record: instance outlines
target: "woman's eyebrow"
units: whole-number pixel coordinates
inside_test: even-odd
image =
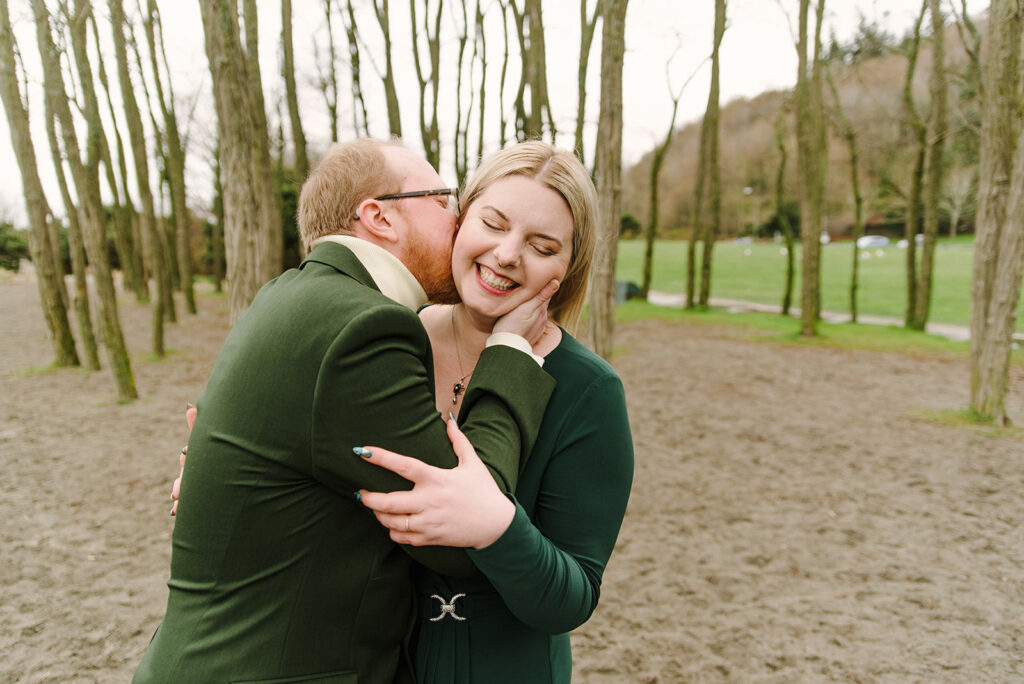
[[[496,214],[503,220],[507,222],[509,221],[507,215],[497,208],[492,205],[486,205],[482,208],[490,210]]]

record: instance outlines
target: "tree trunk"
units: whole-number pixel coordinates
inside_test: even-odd
[[[789,315],[792,302],[795,273],[795,249],[792,226],[785,210],[784,195],[784,187],[785,173],[788,157],[785,142],[784,119],[786,112],[785,106],[778,114],[775,124],[776,146],[780,155],[780,160],[776,175],[775,196],[775,213],[784,237],[784,241],[786,252],[786,272],[784,290],[781,308],[781,313],[784,317]]]
[[[695,308],[696,294],[696,256],[698,239],[703,239],[704,235],[703,220],[703,209],[708,163],[708,140],[710,131],[706,125],[702,122],[697,160],[694,195],[694,204],[691,212],[690,229],[687,251],[686,278],[686,295],[685,308],[689,310]]]
[[[601,15],[601,0],[596,0],[592,15],[588,19],[587,6],[587,0],[580,0],[580,14],[581,40],[577,76],[577,110],[574,140],[574,150],[581,163],[585,163],[584,142],[584,137],[586,93],[586,83],[590,53],[598,19]]]
[[[468,130],[470,123],[473,101],[472,76],[473,60],[470,64],[470,101],[464,118],[463,115],[463,75],[465,50],[469,35],[468,11],[466,7],[466,0],[458,0],[462,16],[461,30],[457,34],[458,47],[456,65],[455,112],[454,151],[454,162],[457,186],[463,186],[468,172]]]
[[[259,229],[263,235],[261,242],[265,252],[259,262],[258,286],[280,274],[283,263],[283,234],[279,196],[273,180],[270,153],[269,130],[267,121],[258,51],[258,20],[256,0],[243,0],[243,9],[245,33],[245,46],[244,53],[247,69],[249,98],[251,108],[252,136],[249,142],[253,149],[254,177],[258,185],[257,205],[258,209]],[[245,306],[252,300],[250,296],[246,301]]]
[[[481,64],[481,73],[479,89],[479,109],[477,151],[476,159],[481,159],[484,153],[484,136],[486,120],[485,116],[486,108],[487,61],[486,36],[484,30],[484,13],[481,8],[482,0],[476,0],[474,59],[478,53]]]
[[[499,145],[502,149],[507,144],[507,122],[504,104],[504,94],[507,77],[508,66],[510,55],[510,50],[508,24],[508,15],[509,7],[501,0],[497,0],[502,12],[504,47],[502,67],[500,72],[498,105],[499,119]]]
[[[282,40],[283,64],[282,68],[294,150],[294,166],[295,174],[299,184],[303,183],[309,172],[309,164],[306,146],[306,140],[302,125],[298,107],[294,60],[292,16],[292,5],[291,0],[281,0]]]
[[[926,173],[923,207],[923,240],[916,291],[914,317],[910,327],[919,330],[924,330],[929,318],[933,276],[934,254],[937,236],[944,175],[944,145],[947,132],[947,91],[944,40],[945,25],[938,0],[929,0],[932,29],[933,64],[930,82],[931,98],[931,115],[928,123]]]
[[[231,319],[232,323],[242,314],[267,278],[269,248],[266,243],[270,237],[261,219],[263,212],[260,195],[264,192],[264,184],[257,178],[256,163],[257,148],[267,149],[267,142],[262,100],[255,102],[245,52],[242,47],[235,6],[231,0],[200,0],[206,50],[212,78],[215,105],[217,113],[221,163],[223,171],[224,233],[227,277],[231,290]],[[262,144],[255,144],[258,129],[262,131]],[[262,129],[257,124],[256,118],[264,122]],[[272,262],[279,268],[280,260]]]
[[[645,246],[641,290],[642,297],[646,300],[649,294],[652,277],[653,265],[653,249],[659,225],[659,190],[660,174],[664,160],[674,135],[675,123],[680,96],[673,95],[673,109],[667,133],[664,141],[655,151],[649,179],[649,217],[645,237]]]
[[[47,94],[45,105],[47,128],[51,156],[68,221],[68,248],[72,271],[73,287],[72,303],[83,348],[85,365],[90,370],[97,370],[101,368],[98,346],[92,321],[84,241],[78,208],[72,199],[62,160],[61,148],[58,138],[55,108]],[[56,272],[63,274],[63,262],[54,265]]]
[[[381,0],[380,4],[374,0],[374,6],[376,15],[383,34],[385,53],[385,67],[384,84],[387,106],[390,136],[398,138],[402,138],[402,130],[399,104],[393,69],[389,14],[389,0]]]
[[[909,48],[907,71],[903,88],[903,102],[913,137],[915,155],[907,202],[904,237],[907,243],[905,259],[906,263],[907,304],[904,323],[908,327],[913,327],[917,303],[917,257],[916,236],[920,226],[923,182],[927,141],[927,126],[917,111],[912,92],[912,84],[919,52],[921,26],[927,6],[928,0],[923,0],[920,13],[914,26],[913,35]]]
[[[701,264],[701,276],[699,302],[702,306],[708,306],[710,297],[712,261],[712,253],[720,229],[721,215],[721,170],[718,156],[719,140],[719,94],[720,90],[719,71],[719,50],[725,28],[726,18],[726,0],[716,0],[711,82],[707,107],[703,124],[709,129],[708,146],[708,162],[710,178],[710,188],[711,218],[704,236]]]
[[[113,123],[113,130],[118,158],[118,167],[120,186],[123,190],[123,200],[118,199],[118,209],[114,221],[116,230],[125,231],[125,240],[130,247],[130,255],[128,259],[131,263],[130,273],[122,262],[122,276],[130,279],[128,286],[136,295],[136,299],[141,302],[149,300],[149,290],[144,261],[142,240],[137,237],[135,225],[135,210],[130,196],[126,157],[122,138],[117,125],[117,121],[104,62],[100,54],[97,61],[99,79],[104,91],[110,119]],[[108,185],[117,186],[117,182],[113,177],[113,166],[109,149],[104,159],[108,168]],[[89,19],[96,45],[100,44],[98,26],[94,15],[90,12]],[[112,189],[112,193],[116,194],[116,189]]]
[[[318,61],[319,87],[327,110],[330,123],[331,143],[338,143],[338,89],[336,63],[336,49],[333,32],[333,19],[332,0],[323,0],[324,6],[324,17],[326,22],[328,46],[325,71],[320,68]]]
[[[822,107],[823,103],[820,46],[820,35],[824,9],[824,0],[818,0],[813,38],[813,55],[809,57],[808,18],[810,0],[800,0],[798,50],[797,115],[798,163],[801,180],[800,191],[802,260],[801,335],[816,336],[820,305],[820,234],[823,222],[826,157],[825,131]]]
[[[983,44],[983,83],[979,207],[977,215],[972,287],[971,326],[971,409],[982,419],[1009,422],[1005,410],[1005,397],[1009,388],[1010,356],[1024,265],[1024,134],[1019,115],[1024,99],[1022,88],[1021,36],[1024,29],[1024,4],[1019,0],[993,0],[990,6],[986,40]]]
[[[412,29],[412,42],[415,71],[419,89],[419,122],[421,138],[427,160],[435,169],[440,168],[440,144],[438,122],[438,98],[440,78],[440,23],[444,1],[438,0],[432,28],[429,8],[429,4],[424,9],[422,29],[427,45],[427,51],[431,69],[429,75],[424,75],[424,68],[421,62],[419,42],[420,27],[417,22],[416,0],[410,0],[410,22]],[[426,91],[429,83],[431,87],[431,113],[428,119]]]
[[[211,250],[213,263],[212,267],[215,289],[218,293],[223,291],[223,283],[225,276],[225,243],[224,226],[225,222],[220,148],[219,143],[215,152],[214,175],[214,202],[213,207],[214,223],[211,229]]]
[[[144,23],[154,76],[154,81],[165,125],[166,169],[173,210],[172,217],[174,225],[175,247],[180,285],[185,298],[187,311],[192,314],[196,314],[196,308],[193,281],[192,253],[190,232],[191,220],[186,201],[185,170],[186,151],[181,141],[177,122],[173,91],[170,81],[170,72],[167,61],[161,21],[155,0],[148,0],[147,16]],[[168,92],[166,98],[163,90],[157,56],[158,48],[168,76]]]
[[[622,74],[625,46],[625,18],[628,0],[605,0],[603,10],[601,93],[596,160],[596,184],[599,201],[600,224],[595,252],[590,301],[591,338],[596,352],[605,359],[612,357],[614,334],[615,274],[618,238],[621,212],[622,117]]]
[[[43,67],[46,92],[60,125],[65,157],[74,176],[77,195],[80,199],[78,210],[83,229],[85,245],[98,295],[97,300],[103,338],[121,399],[132,399],[138,396],[118,316],[116,294],[108,258],[104,214],[100,199],[98,168],[86,166],[82,161],[73,117],[65,91],[59,60],[50,29],[48,15],[44,0],[33,0],[32,4],[37,31],[37,42]]]
[[[859,160],[859,153],[856,133],[851,122],[844,112],[838,91],[830,69],[826,67],[825,72],[833,99],[836,127],[841,137],[846,141],[850,158],[850,165],[851,183],[854,205],[854,217],[851,276],[849,295],[851,322],[856,323],[858,318],[857,296],[859,269],[859,249],[856,242],[863,234],[864,227],[863,220],[863,198],[860,187]]]
[[[108,142],[100,117],[99,106],[87,47],[88,23],[93,21],[91,3],[75,0],[74,13],[70,12],[66,2],[60,3],[68,24],[83,100],[83,108],[87,123],[87,148],[90,165],[103,163],[106,179],[113,198],[111,215],[114,239],[122,274],[123,286],[137,292],[138,287],[128,217],[123,211],[120,193],[116,180]],[[100,71],[105,79],[105,72],[101,63]],[[97,57],[102,61],[102,56],[97,50]]]
[[[154,202],[149,181],[148,159],[143,125],[129,69],[126,38],[124,32],[126,20],[123,9],[122,0],[108,0],[115,55],[117,60],[120,86],[133,157],[136,179],[141,205],[141,221],[144,241],[148,243],[148,254],[156,285],[156,295],[153,300],[152,350],[157,357],[165,356],[164,341],[164,323],[167,303],[170,298],[170,279],[163,250],[164,241],[156,224]]]
[[[0,2],[0,93],[7,115],[12,144],[20,171],[29,222],[29,249],[35,269],[41,304],[55,353],[55,366],[76,366],[80,365],[68,318],[66,305],[67,297],[62,271],[55,269],[52,257],[53,246],[50,242],[48,219],[49,210],[38,171],[34,147],[30,135],[29,114],[22,101],[14,66],[15,44],[6,0]]]
[[[362,87],[359,40],[353,5],[351,0],[346,0],[347,20],[344,24],[346,32],[349,56],[351,81],[353,93],[352,113],[353,119],[353,127],[356,135],[369,136],[368,124],[369,120]],[[391,88],[395,87],[392,81]]]

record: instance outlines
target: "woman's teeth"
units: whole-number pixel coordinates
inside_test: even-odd
[[[495,289],[504,291],[512,289],[518,285],[515,281],[501,276],[484,266],[478,265],[478,272],[482,281],[490,287]]]

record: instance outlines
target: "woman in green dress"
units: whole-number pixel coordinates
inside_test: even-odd
[[[548,324],[534,352],[544,357],[544,368],[557,382],[535,445],[523,464],[515,494],[501,492],[478,459],[460,448],[462,439],[450,424],[461,466],[443,472],[376,448],[370,460],[417,482],[412,491],[389,494],[359,492],[397,543],[417,545],[436,544],[466,547],[479,572],[468,578],[444,577],[420,567],[415,576],[420,613],[411,644],[418,684],[566,683],[571,679],[572,664],[568,632],[587,621],[598,603],[602,574],[618,535],[632,483],[633,451],[622,385],[614,370],[570,335],[580,316],[593,254],[596,194],[588,173],[572,154],[537,141],[508,147],[485,160],[468,185],[453,254],[453,275],[463,302],[456,306],[429,306],[420,313],[433,347],[438,410],[457,413],[464,389],[495,319],[533,295],[554,276],[561,286],[550,302]]]

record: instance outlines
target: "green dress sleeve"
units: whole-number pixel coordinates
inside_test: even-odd
[[[618,377],[611,373],[597,377],[573,404],[558,440],[558,447],[545,470],[532,522],[523,507],[517,503],[516,515],[507,531],[490,547],[468,551],[471,559],[497,590],[512,613],[529,627],[554,634],[568,632],[586,621],[597,605],[603,572],[618,535],[632,483],[633,450],[622,384]]]
[[[313,472],[317,479],[346,497],[356,490],[387,491],[412,488],[410,482],[353,454],[353,446],[376,446],[417,458],[435,467],[453,467],[458,463],[435,405],[433,382],[427,367],[431,362],[429,339],[414,313],[397,306],[384,306],[370,310],[349,323],[326,352],[315,388],[312,446]],[[508,347],[493,347],[485,351],[464,400],[462,429],[502,488],[514,489],[520,468],[520,453],[526,453],[535,438],[555,381],[528,356]],[[418,561],[445,574],[466,575],[474,570],[463,550],[437,547],[403,547]]]

